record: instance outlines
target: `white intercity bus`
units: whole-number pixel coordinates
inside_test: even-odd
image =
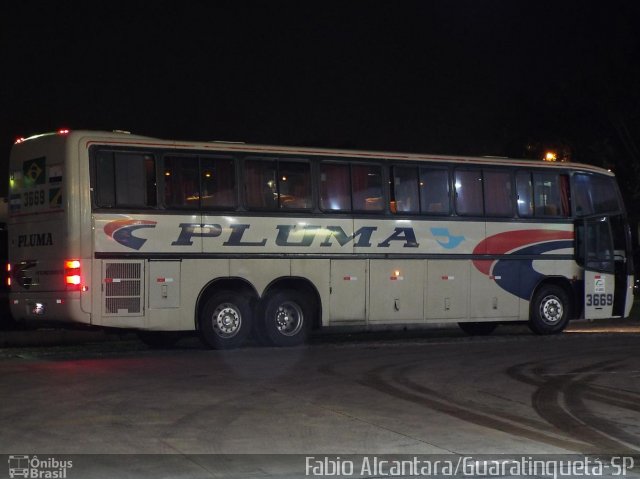
[[[526,321],[536,334],[562,332],[570,319],[628,317],[633,303],[633,273],[630,230],[613,173],[590,165],[536,161],[267,146],[218,142],[167,141],[117,132],[63,131],[17,140],[10,157],[9,237],[10,305],[15,320],[55,320],[142,331],[147,341],[165,341],[178,331],[197,331],[204,343],[213,348],[238,347],[252,332],[261,342],[284,347],[302,343],[313,328],[345,326],[364,329],[455,322],[469,334],[488,334],[501,322]]]

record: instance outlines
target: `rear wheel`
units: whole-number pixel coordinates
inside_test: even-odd
[[[540,288],[534,296],[531,305],[529,324],[530,329],[537,334],[545,335],[558,333],[562,331],[568,323],[570,315],[570,301],[569,296],[564,289],[556,285],[545,285]]]
[[[208,298],[199,315],[199,334],[201,339],[206,346],[216,349],[228,349],[237,347],[243,343],[251,330],[252,316],[250,301],[244,295],[229,291],[222,291]]]
[[[263,321],[256,325],[259,330],[256,335],[272,345],[283,347],[298,345],[304,343],[310,332],[313,320],[314,312],[311,304],[306,295],[294,290],[283,290],[267,297],[264,302],[262,310],[264,314]]]
[[[461,322],[457,324],[466,334],[471,335],[475,335],[479,336],[488,335],[492,333],[496,328],[499,324],[492,322]]]

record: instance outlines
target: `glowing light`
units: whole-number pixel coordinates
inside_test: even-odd
[[[58,134],[63,135],[69,134],[70,132],[70,130],[68,129],[59,129],[58,132]]]
[[[70,285],[79,285],[81,281],[81,279],[80,275],[70,275],[66,277],[66,283]]]
[[[557,153],[553,151],[548,151],[545,153],[544,160],[544,161],[555,162],[557,159]]]
[[[65,267],[71,269],[79,269],[81,264],[79,260],[67,260],[65,263]]]
[[[80,260],[65,260],[64,264],[65,268],[65,284],[73,290],[78,290],[81,283],[81,276],[80,272],[81,264]]]

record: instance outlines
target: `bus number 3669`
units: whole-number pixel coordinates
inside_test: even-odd
[[[613,303],[613,294],[586,294],[586,306],[611,306]]]

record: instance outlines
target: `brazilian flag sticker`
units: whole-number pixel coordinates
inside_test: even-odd
[[[34,159],[23,162],[23,167],[24,187],[27,188],[37,185],[45,184],[46,180],[45,167],[46,158],[44,157]]]

